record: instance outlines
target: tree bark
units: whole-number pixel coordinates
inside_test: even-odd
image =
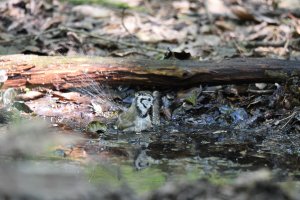
[[[24,86],[29,87],[44,86],[57,89],[58,90],[86,86],[92,81],[84,81],[88,79],[110,85],[131,85],[163,87],[183,87],[204,84],[252,83],[263,82],[283,82],[291,76],[300,74],[300,61],[293,61],[262,58],[237,58],[220,61],[200,61],[186,60],[182,61],[178,60],[157,60],[143,59],[123,58],[101,57],[90,57],[86,56],[68,57],[59,56],[55,57],[46,57],[31,55],[9,55],[7,56],[0,56],[0,68],[7,69],[9,78],[4,85],[6,87],[17,87]]]

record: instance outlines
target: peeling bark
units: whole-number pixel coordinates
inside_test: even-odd
[[[202,84],[217,84],[240,83],[273,82],[280,82],[286,80],[292,75],[300,75],[300,61],[293,61],[262,58],[240,58],[228,59],[221,61],[202,61],[184,60],[158,60],[104,57],[90,57],[86,56],[72,57],[65,57],[61,56],[53,57],[47,57],[31,55],[9,55],[7,56],[0,56],[0,67],[8,70],[9,79],[5,82],[4,87],[19,87],[24,86],[29,87],[44,86],[57,89],[57,90],[86,86],[90,83],[82,81],[89,77],[95,81],[110,85],[121,85],[119,84],[162,87],[179,87],[192,86]]]

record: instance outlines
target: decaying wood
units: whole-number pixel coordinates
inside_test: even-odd
[[[111,84],[118,85],[122,84],[148,86],[167,87],[173,87],[199,85],[203,83],[208,84],[271,82],[278,82],[283,81],[291,76],[300,74],[300,61],[292,61],[262,58],[237,58],[220,61],[204,61],[206,62],[187,60],[183,61],[177,60],[160,60],[102,57],[89,57],[85,56],[79,57],[65,57],[61,56],[55,57],[46,57],[27,55],[9,55],[7,56],[0,56],[0,68],[7,69],[9,76],[9,80],[5,83],[5,87],[17,87],[24,86],[28,87],[43,86],[59,89],[65,89],[73,87],[80,87],[87,83],[84,81],[88,77],[96,81],[106,84]]]

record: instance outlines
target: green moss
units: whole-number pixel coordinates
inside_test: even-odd
[[[126,184],[131,188],[134,188],[135,192],[140,193],[140,194],[149,191],[156,189],[163,185],[166,181],[164,176],[161,170],[154,168],[148,168],[140,171],[136,171],[132,166],[126,165],[117,166],[115,165],[99,165],[95,166],[91,166],[87,167],[87,173],[89,181],[96,184],[102,184],[109,185],[113,187],[117,187]]]
[[[162,171],[156,168],[147,168],[143,170],[139,171],[137,171],[131,166],[122,166],[122,171],[125,181],[129,184],[131,188],[135,188],[136,193],[142,193],[156,189],[162,186],[166,181],[165,177]]]
[[[212,172],[210,175],[210,176],[207,177],[209,182],[215,185],[225,185],[233,181],[232,180],[230,177],[225,177],[220,174],[216,172]]]
[[[107,165],[103,165],[105,164],[101,165],[96,165],[98,166],[91,165],[86,167],[86,172],[88,179],[88,181],[95,184],[104,185],[108,185],[112,187],[117,187],[121,185],[122,183],[120,180],[120,171],[118,167],[119,166]]]

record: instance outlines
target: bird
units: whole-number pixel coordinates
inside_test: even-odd
[[[119,115],[116,124],[117,128],[125,132],[140,132],[148,129],[152,127],[152,123],[149,112],[153,104],[154,99],[151,93],[147,91],[140,91],[135,94],[135,97],[131,105],[128,109],[128,110],[124,112]]]

